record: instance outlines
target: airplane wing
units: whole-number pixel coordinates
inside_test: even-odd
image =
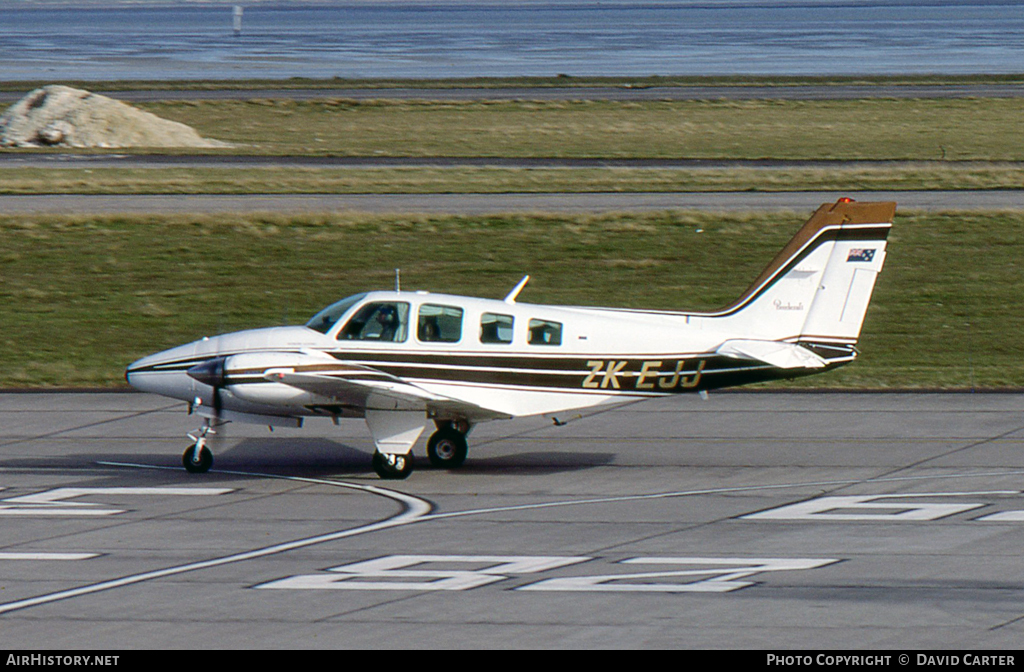
[[[805,368],[822,368],[826,366],[825,360],[809,350],[798,345],[784,342],[759,340],[739,339],[733,339],[724,342],[716,351],[718,354],[735,357],[757,360],[782,369]]]
[[[265,371],[263,377],[266,381],[281,383],[348,405],[374,410],[420,410],[431,411],[443,416],[454,415],[465,417],[473,422],[510,417],[505,414],[472,403],[435,394],[403,379],[371,367],[351,364],[342,364],[329,368],[319,367],[314,371],[298,371],[291,367],[272,368]]]

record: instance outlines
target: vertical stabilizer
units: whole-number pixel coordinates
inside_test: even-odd
[[[740,298],[737,302],[715,314],[726,322],[728,329],[744,332],[754,339],[822,342],[852,344],[858,338],[877,275],[884,264],[886,241],[896,208],[895,202],[858,203],[848,199],[841,199],[834,204],[823,204]]]

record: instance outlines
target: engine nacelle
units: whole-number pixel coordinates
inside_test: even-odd
[[[303,406],[324,402],[324,399],[314,394],[283,383],[267,381],[265,376],[268,371],[275,370],[293,371],[297,369],[308,369],[323,366],[337,365],[337,361],[328,355],[316,353],[270,352],[254,352],[234,355],[227,358],[224,363],[225,387],[235,397],[246,402],[274,406]]]

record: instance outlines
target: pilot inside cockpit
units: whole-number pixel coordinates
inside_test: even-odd
[[[384,304],[379,309],[375,317],[380,326],[380,332],[377,340],[390,341],[394,341],[398,326],[397,313],[394,306],[390,304]]]
[[[368,304],[362,307],[349,321],[339,334],[339,339],[354,340],[370,340],[394,342],[405,342],[407,333],[407,319],[410,306],[406,303],[381,302]]]

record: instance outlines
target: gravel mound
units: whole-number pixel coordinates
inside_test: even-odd
[[[181,147],[204,148],[227,147],[228,143],[202,138],[192,127],[164,119],[108,97],[65,86],[51,85],[33,91],[9,108],[0,118],[0,146],[13,147],[61,147],[128,148],[132,147],[163,148]]]

